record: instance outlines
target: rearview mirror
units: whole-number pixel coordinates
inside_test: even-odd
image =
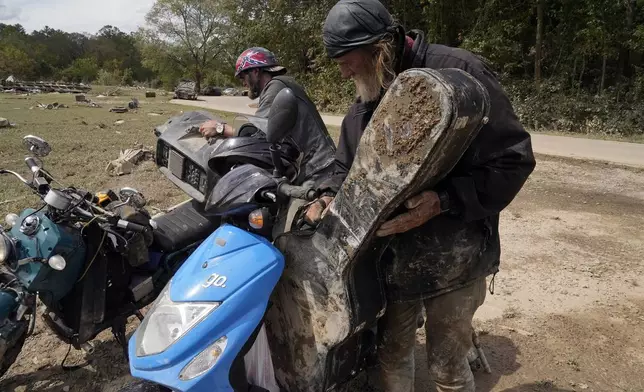
[[[297,99],[292,90],[288,88],[284,88],[275,97],[268,116],[268,122],[266,132],[267,141],[271,143],[276,143],[280,141],[292,131],[296,123],[298,115],[298,104]]]
[[[130,204],[136,208],[142,208],[146,205],[146,201],[144,195],[136,189],[128,187],[120,188],[119,194],[119,198],[124,201],[128,201]]]
[[[31,135],[28,135],[23,138],[23,145],[34,155],[38,157],[45,157],[51,152],[51,148],[47,142],[43,139],[39,137]]]

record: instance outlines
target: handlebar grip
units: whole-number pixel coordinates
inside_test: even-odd
[[[315,200],[317,197],[317,192],[315,189],[306,187],[290,185],[286,183],[282,183],[278,189],[279,192],[289,197],[311,201]]]
[[[32,172],[33,173],[37,173],[40,169],[35,159],[31,157],[28,157],[24,159],[26,164]]]
[[[117,223],[117,226],[124,229],[133,231],[141,233],[147,231],[148,227],[138,224],[131,222],[125,220],[119,219]]]

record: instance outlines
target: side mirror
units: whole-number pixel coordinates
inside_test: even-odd
[[[49,144],[43,139],[39,137],[31,135],[28,135],[23,138],[23,145],[34,155],[38,157],[45,157],[51,152],[51,148]]]
[[[136,208],[143,208],[146,204],[145,198],[142,193],[133,188],[125,187],[120,189],[119,194],[119,198],[124,201],[128,201],[130,204]]]
[[[288,88],[283,88],[276,96],[272,104],[268,117],[268,122],[266,132],[267,141],[271,143],[276,143],[280,141],[292,131],[296,123],[298,115],[298,104],[297,99],[292,90]]]

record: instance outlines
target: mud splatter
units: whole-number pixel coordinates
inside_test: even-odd
[[[374,149],[380,154],[391,157],[396,157],[401,167],[413,163],[420,163],[423,157],[413,154],[413,150],[424,150],[416,148],[418,144],[426,142],[431,131],[441,120],[443,114],[441,108],[438,92],[431,90],[427,83],[427,79],[419,76],[406,76],[400,81],[410,88],[401,89],[394,99],[384,99],[376,111],[389,114],[385,116],[374,115],[374,121],[369,125],[375,132]],[[390,124],[403,124],[402,127],[393,128]]]

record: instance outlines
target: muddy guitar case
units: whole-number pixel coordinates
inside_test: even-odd
[[[408,198],[425,189],[430,189],[453,168],[486,121],[490,105],[488,94],[483,85],[466,72],[456,69],[410,69],[400,74],[389,88],[365,129],[348,175],[316,232],[307,236],[293,232],[282,235],[274,242],[287,258],[285,271],[273,294],[266,318],[277,378],[284,391],[295,392],[332,390],[349,380],[361,370],[366,350],[373,346],[373,338],[368,332],[386,311],[386,299],[379,260],[388,240],[375,237],[375,230]]]

